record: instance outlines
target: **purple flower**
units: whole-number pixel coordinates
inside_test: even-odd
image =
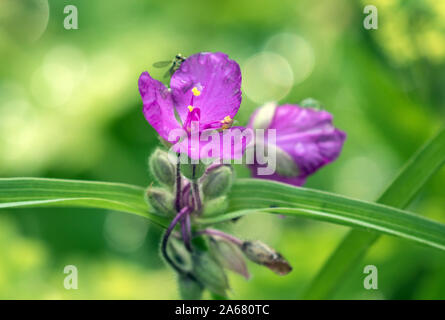
[[[260,128],[265,129],[266,133],[265,143],[267,144],[267,132],[272,129],[276,130],[276,160],[277,172],[271,175],[259,175],[257,169],[262,166],[256,162],[249,166],[254,177],[259,178],[274,180],[298,186],[304,185],[307,177],[315,172],[322,167],[336,159],[339,155],[346,137],[344,132],[334,127],[332,123],[333,116],[326,111],[309,108],[304,108],[297,105],[288,105],[277,106],[273,104],[268,104],[254,111],[249,122],[248,127],[256,129]]]
[[[237,152],[223,148],[222,139],[224,135],[236,130],[243,132],[244,128],[231,127],[234,117],[238,111],[241,101],[241,72],[238,64],[223,53],[198,53],[187,58],[173,75],[171,79],[169,88],[159,81],[151,78],[148,72],[143,72],[139,79],[139,88],[143,103],[143,112],[147,120],[162,138],[175,145],[174,150],[178,152],[181,146],[189,156],[195,159],[200,157],[200,150],[212,147],[219,150],[221,158],[233,158]],[[198,148],[193,147],[192,130],[198,131],[198,137],[200,141],[201,135],[208,136],[215,133],[221,139],[208,139],[209,141],[200,142]],[[177,113],[179,120],[175,115],[175,108]],[[182,136],[177,132],[183,132]]]

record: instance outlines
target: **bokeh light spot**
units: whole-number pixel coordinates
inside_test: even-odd
[[[11,39],[18,42],[31,43],[39,39],[45,31],[47,27],[49,19],[49,6],[47,0],[28,0],[24,1],[10,0],[2,0],[0,14],[0,30],[3,29],[11,36]]]
[[[294,80],[294,86],[302,82],[309,77],[313,70],[315,63],[315,59],[314,52],[311,46],[303,37],[290,33],[282,33],[275,35],[268,40],[265,46],[265,50],[279,54],[286,59],[292,68]]]
[[[249,58],[243,65],[243,82],[244,92],[248,98],[257,103],[264,103],[268,101],[277,101],[285,97],[289,92],[293,84],[293,72],[287,60],[278,54],[270,52],[262,52]]]

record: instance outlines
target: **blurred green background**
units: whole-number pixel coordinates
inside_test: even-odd
[[[347,132],[348,138],[341,157],[309,179],[306,186],[373,201],[415,150],[439,128],[445,116],[445,2],[434,0],[391,0],[355,1],[344,0],[220,1],[173,1],[1,0],[0,8],[0,177],[28,176],[113,181],[145,186],[151,183],[145,160],[158,143],[155,132],[144,119],[137,84],[138,77],[145,69],[160,80],[165,70],[151,68],[155,61],[171,59],[178,52],[188,55],[201,51],[223,51],[240,64],[243,75],[243,102],[236,119],[241,124],[245,124],[251,112],[263,102],[271,100],[294,103],[311,96],[322,102],[325,109],[334,114],[336,126]],[[75,299],[165,299],[178,298],[174,274],[165,267],[158,255],[159,229],[136,216],[90,209],[50,209],[2,210],[0,214],[0,298]],[[232,299],[293,299],[298,297],[348,229],[344,227],[307,220],[254,215],[237,222],[235,233],[242,237],[263,240],[283,253],[295,268],[290,275],[281,278],[265,268],[248,264],[253,277],[249,282],[231,273]],[[336,291],[335,298],[392,299],[445,299],[445,254],[385,235]],[[445,223],[444,169],[429,182],[409,209]],[[368,264],[377,265],[379,273],[379,290],[368,291],[363,288],[363,267]],[[79,272],[79,289],[67,291],[63,288],[64,265],[77,265]],[[78,6],[79,30],[64,30],[64,5]],[[378,30],[365,30],[363,8],[367,3],[378,7]],[[248,176],[247,169],[237,168],[238,176]]]

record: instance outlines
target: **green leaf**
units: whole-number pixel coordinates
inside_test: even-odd
[[[352,249],[360,254],[369,242],[376,238],[378,233],[388,234],[403,238],[444,250],[445,246],[445,225],[433,221],[402,210],[380,204],[357,200],[325,192],[295,187],[271,181],[256,179],[244,179],[236,181],[229,195],[229,214],[197,220],[203,224],[211,224],[225,221],[251,213],[264,212],[297,216],[305,216],[310,218],[368,230],[368,232],[355,231],[345,245],[346,251],[342,250],[337,260],[340,271],[345,271],[343,260],[350,262],[349,253]],[[96,182],[26,178],[12,178],[10,179],[0,179],[0,208],[56,206],[78,206],[111,209],[141,215],[161,226],[166,227],[168,220],[150,213],[144,199],[144,189],[123,184]],[[414,157],[396,180],[397,188],[392,187],[381,198],[388,204],[406,205],[397,194],[411,199],[427,178],[442,164],[445,153],[445,134],[443,130],[436,138]],[[335,267],[326,279],[336,281]],[[408,184],[412,188],[404,188]]]
[[[100,182],[34,178],[7,178],[5,179],[0,179],[0,208],[35,207],[63,206],[88,207],[115,210],[144,216],[156,224],[165,227],[167,225],[167,219],[149,213],[149,209],[144,199],[144,188],[124,184]]]
[[[427,245],[438,249],[445,250],[445,225],[402,210],[379,204],[354,199],[321,191],[297,187],[272,181],[257,179],[240,179],[233,186],[229,196],[229,213],[215,217],[203,218],[197,221],[203,224],[211,224],[228,221],[234,218],[249,214],[264,212],[294,216],[301,216],[367,230],[392,235]]]
[[[428,142],[417,152],[413,156],[406,164],[395,179],[381,196],[377,202],[400,208],[406,207],[421,188],[426,182],[445,162],[445,128],[442,128],[437,135]],[[318,274],[312,282],[304,296],[307,299],[326,299],[337,288],[341,285],[343,279],[360,260],[365,255],[367,251],[378,238],[378,234],[372,234],[357,230],[351,230],[346,236],[338,247],[327,261]]]

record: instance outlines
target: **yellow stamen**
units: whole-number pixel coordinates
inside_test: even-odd
[[[230,116],[226,116],[222,121],[221,119],[221,123],[230,124],[232,122],[232,118]]]
[[[221,127],[222,130],[226,130],[226,129],[230,128],[233,122],[232,118],[230,116],[226,116],[223,120],[219,121],[223,124]]]
[[[196,87],[193,87],[192,90],[194,96],[198,96],[201,94],[201,90],[200,92]]]
[[[189,104],[188,109],[191,113],[194,109],[194,107],[190,105]]]

